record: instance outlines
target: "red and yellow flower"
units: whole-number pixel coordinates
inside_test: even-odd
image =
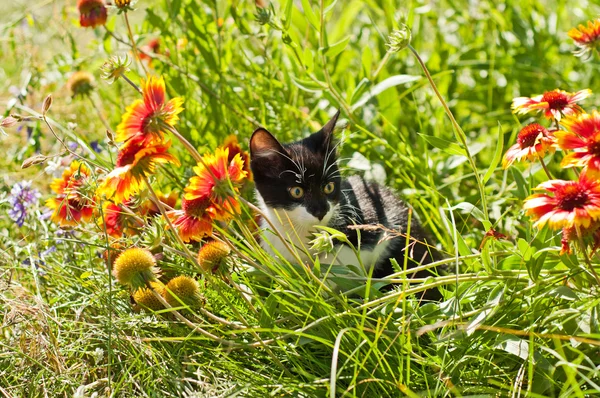
[[[110,173],[106,177],[102,184],[98,187],[97,192],[98,196],[104,194],[116,204],[122,203],[141,190],[145,183],[145,179],[150,175],[154,173],[157,165],[161,164],[172,163],[179,166],[179,161],[171,154],[167,152],[171,144],[170,141],[162,142],[164,141],[144,143],[144,139],[136,137],[134,140],[128,142],[121,150],[118,155],[115,169]]]
[[[51,220],[61,226],[73,226],[83,221],[85,222],[91,219],[94,211],[95,201],[93,197],[85,192],[85,187],[91,174],[90,170],[86,165],[76,160],[71,163],[70,167],[65,170],[61,178],[54,179],[50,186],[57,196],[46,200],[46,206],[53,210]]]
[[[503,168],[507,168],[515,161],[519,161],[524,158],[528,160],[533,160],[546,155],[544,154],[554,152],[554,141],[550,132],[542,126],[536,123],[532,123],[521,129],[517,136],[517,143],[508,149],[503,159]]]
[[[198,241],[205,237],[212,235],[213,227],[213,221],[219,218],[219,212],[214,206],[208,198],[204,198],[189,200],[182,198],[182,210],[175,210],[167,212],[167,216],[169,217],[180,236],[184,242],[194,241]]]
[[[196,199],[208,199],[219,209],[222,214],[227,214],[232,217],[234,213],[239,213],[239,204],[232,195],[239,193],[239,187],[247,175],[241,155],[237,154],[229,161],[229,148],[217,148],[214,155],[210,154],[204,155],[202,161],[194,169],[196,176],[190,178],[189,184],[185,189],[185,199],[190,201]]]
[[[527,97],[519,97],[514,99],[512,105],[513,112],[519,114],[524,114],[532,112],[544,111],[544,116],[549,119],[555,119],[560,121],[562,116],[569,116],[575,114],[583,113],[583,109],[576,103],[591,95],[591,90],[587,89],[579,91],[576,93],[571,93],[557,89],[555,90],[546,92],[543,94],[531,98]]]
[[[572,28],[568,33],[569,37],[573,39],[579,50],[574,53],[578,56],[591,55],[592,50],[597,49],[600,42],[600,19],[595,19],[597,20],[587,22],[587,26],[581,24],[576,28]]]
[[[590,177],[585,173],[581,173],[578,181],[551,180],[541,184],[535,189],[548,191],[545,193],[540,193],[529,196],[525,201],[524,206],[527,215],[531,216],[536,221],[535,226],[542,227],[547,224],[551,229],[572,228],[589,228],[592,223],[600,217],[600,181]]]
[[[555,134],[558,146],[564,150],[573,150],[563,158],[561,165],[564,167],[585,167],[588,174],[596,177],[600,176],[600,113],[594,111],[590,114],[583,114],[563,120],[563,125],[569,130],[565,131],[557,131]]]
[[[241,148],[237,139],[236,135],[229,135],[224,141],[221,147],[228,149],[228,162],[232,162],[236,155],[240,155],[243,162],[243,169],[246,173],[246,177],[248,181],[253,181],[252,173],[250,167],[250,157],[248,153]]]
[[[146,80],[142,82],[143,99],[135,100],[131,105],[127,107],[121,122],[117,128],[116,140],[121,142],[126,141],[137,135],[141,135],[145,141],[150,141],[157,138],[163,140],[166,126],[174,126],[178,119],[178,115],[182,110],[183,99],[179,97],[173,98],[167,102],[166,97],[165,80],[161,77],[151,76]]]
[[[103,0],[78,0],[77,7],[80,13],[80,25],[83,27],[95,27],[104,25],[106,23],[107,15],[107,10],[105,4]]]
[[[102,211],[103,217],[98,217],[98,224],[101,229],[105,227],[108,235],[115,238],[119,238],[124,235],[130,235],[136,233],[136,230],[143,227],[142,223],[132,215],[133,211],[128,212],[125,209],[129,208],[128,203],[119,205],[109,202],[105,202],[102,207]]]

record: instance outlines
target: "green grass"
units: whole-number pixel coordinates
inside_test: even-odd
[[[381,294],[363,274],[321,265],[305,267],[276,260],[261,250],[252,235],[249,208],[216,234],[234,245],[228,277],[201,275],[159,216],[149,221],[143,233],[118,240],[122,245],[146,247],[159,254],[165,280],[179,273],[200,278],[206,305],[187,318],[227,344],[193,330],[165,310],[159,314],[132,311],[129,291],[114,281],[102,256],[109,243],[102,227],[84,223],[65,233],[43,216],[51,178],[40,164],[21,171],[20,163],[37,152],[54,156],[64,150],[41,121],[26,122],[32,135],[12,127],[0,141],[6,154],[0,158],[0,307],[3,316],[0,343],[0,392],[6,397],[35,396],[292,396],[321,397],[438,396],[585,397],[600,394],[600,296],[577,255],[560,255],[560,234],[534,228],[522,210],[523,199],[546,177],[539,164],[519,164],[502,171],[497,156],[513,144],[520,127],[539,118],[511,114],[511,99],[559,88],[572,92],[587,88],[598,91],[597,57],[585,62],[571,54],[575,47],[565,32],[599,13],[598,5],[554,2],[394,2],[387,0],[320,2],[279,1],[269,8],[270,24],[259,25],[256,6],[247,2],[140,1],[129,15],[139,47],[158,37],[162,49],[152,62],[150,72],[164,76],[169,96],[186,99],[177,129],[202,153],[211,153],[229,134],[235,134],[245,149],[253,129],[262,124],[283,141],[297,139],[317,130],[338,107],[348,127],[340,132],[342,165],[358,152],[368,160],[368,168],[385,171],[386,182],[410,203],[443,252],[452,274],[426,281],[443,289],[444,301],[421,305],[415,296],[426,284],[401,271],[394,276],[403,288]],[[40,112],[45,96],[54,94],[49,114],[60,137],[87,145],[98,139],[104,150],[92,158],[87,150],[77,149],[89,161],[112,170],[116,152],[107,142],[103,120],[114,130],[127,106],[139,95],[121,79],[111,85],[100,79],[99,66],[110,57],[132,51],[123,16],[111,12],[106,28],[79,28],[77,8],[63,2],[13,3],[0,19],[0,99],[6,115]],[[473,170],[459,136],[410,50],[387,53],[387,37],[404,22],[412,29],[412,47],[419,53],[462,130],[475,166]],[[181,193],[193,172],[194,160],[174,138],[173,151],[183,165],[161,167],[153,180],[154,189]],[[14,183],[29,179],[43,194],[21,228],[8,218],[8,195]],[[92,98],[72,98],[65,84],[74,70],[88,70],[97,78]],[[560,152],[546,160],[555,178],[575,178],[575,171],[560,168]],[[490,226],[509,237],[480,244]],[[327,281],[335,277],[354,295],[331,290]],[[136,83],[145,74],[135,61],[127,76]],[[581,104],[591,111],[598,103],[596,95]],[[92,185],[103,176],[93,164]],[[242,193],[253,201],[250,185]],[[206,317],[206,310],[223,320]],[[345,174],[365,172],[349,168]],[[57,250],[41,257],[53,245]]]

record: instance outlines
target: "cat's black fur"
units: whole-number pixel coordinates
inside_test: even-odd
[[[367,181],[357,175],[342,180],[337,164],[336,147],[333,137],[333,132],[339,111],[321,130],[302,140],[288,144],[281,144],[269,132],[262,128],[255,131],[250,141],[251,165],[257,191],[268,208],[291,210],[298,206],[302,206],[317,219],[322,220],[333,205],[337,210],[330,219],[327,225],[344,233],[356,248],[359,244],[359,235],[361,251],[374,250],[382,241],[386,233],[379,228],[356,230],[353,225],[381,225],[404,234],[407,232],[409,208],[389,188]],[[425,243],[430,242],[414,214],[410,222],[410,241],[407,248],[406,237],[396,236],[389,241],[388,250],[378,258],[372,277],[384,277],[394,272],[390,258],[394,258],[402,268],[404,261],[405,253],[409,253],[408,268],[423,264],[429,263],[436,257],[435,250]],[[289,189],[300,185],[306,194],[300,199],[291,198]],[[433,289],[427,291],[424,297],[428,299],[440,299],[439,292]],[[323,193],[323,187],[329,182],[335,182],[335,190],[329,194]],[[427,271],[416,272],[413,277],[423,278],[432,275]]]

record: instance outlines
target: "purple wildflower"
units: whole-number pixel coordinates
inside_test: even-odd
[[[67,144],[68,148],[72,151],[76,151],[78,147],[78,143],[73,141],[68,141]]]
[[[38,190],[31,188],[31,181],[23,181],[14,185],[8,198],[8,201],[12,208],[8,210],[9,217],[20,227],[23,226],[27,213],[28,208],[36,203],[41,196]]]
[[[102,151],[102,147],[100,145],[98,140],[94,140],[90,142],[90,146],[96,153],[100,153]]]

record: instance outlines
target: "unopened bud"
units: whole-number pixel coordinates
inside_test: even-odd
[[[8,128],[12,127],[18,123],[18,121],[15,117],[11,116],[9,116],[1,120],[0,126],[4,128]]]
[[[388,38],[388,43],[386,44],[388,48],[388,52],[398,52],[409,46],[411,39],[411,32],[407,25],[401,24],[400,28],[392,32]]]
[[[45,115],[46,115],[52,104],[53,99],[51,94],[49,94],[44,101],[42,110],[42,114]]]
[[[37,154],[25,160],[22,164],[22,169],[25,169],[38,164],[44,163],[48,158],[47,156],[41,154]]]

